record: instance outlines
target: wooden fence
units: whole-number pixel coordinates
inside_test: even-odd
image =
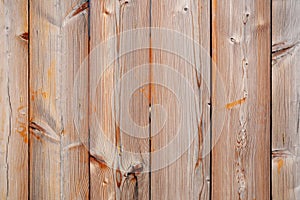
[[[219,199],[284,200],[300,199],[299,133],[300,105],[300,56],[299,52],[300,26],[300,0],[89,0],[1,0],[0,5],[0,95],[0,199],[18,200],[23,199],[94,199],[98,200],[119,199]]]

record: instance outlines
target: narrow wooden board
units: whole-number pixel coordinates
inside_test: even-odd
[[[299,127],[300,113],[300,71],[299,67],[300,61],[300,53],[299,49],[300,35],[300,1],[294,0],[280,1],[282,0],[273,0],[272,5],[272,92],[272,187],[272,196],[274,200],[279,200],[284,199],[295,200],[300,198],[300,176],[299,151],[300,139],[299,135],[300,131]]]
[[[210,59],[209,55],[210,43],[210,2],[206,0],[195,1],[167,0],[162,1],[156,0],[152,0],[151,15],[151,55],[150,59],[151,67],[151,168],[151,199],[209,199],[210,171],[209,151],[208,151],[210,135]]]
[[[79,81],[88,89],[88,72],[85,79],[76,80],[76,75],[88,53],[88,2],[80,0],[72,1],[65,0],[61,1],[49,0],[31,0],[30,3],[30,199],[88,199],[89,195],[89,161],[88,150],[83,144],[78,135],[88,135],[88,90],[82,91],[81,95],[73,95],[74,84]],[[78,105],[72,106],[73,102],[79,102],[83,112],[79,112]],[[80,115],[81,121],[74,120]],[[74,98],[79,98],[84,100],[74,101]]]
[[[149,27],[149,1],[129,0],[109,0],[107,1],[91,1],[90,7],[91,9],[90,21],[91,25],[90,34],[90,113],[89,117],[90,135],[90,153],[91,199],[149,199],[149,112],[149,88],[148,84],[149,74],[147,67],[140,69],[139,66],[148,63],[149,55],[149,50],[147,46],[149,43],[149,29],[139,31],[134,29]],[[137,85],[135,84],[140,82],[148,83],[145,85]],[[123,33],[131,30],[136,30],[132,32]],[[140,86],[134,89],[135,86]]]
[[[1,65],[0,70],[0,143],[0,199],[27,199],[28,195],[28,128],[28,98],[27,96],[28,90],[28,17],[27,0],[5,0],[0,2],[0,32],[1,36],[0,45],[0,61]]]
[[[213,108],[212,119],[212,131],[213,143],[216,143],[213,149],[212,158],[212,199],[270,199],[270,1],[250,0],[241,1],[237,0],[221,1],[213,0],[212,5],[212,12],[213,20],[212,24],[213,58],[214,63],[212,75],[212,104]],[[217,119],[220,106],[225,108],[225,120],[223,125]],[[217,90],[222,83],[225,87],[225,98],[221,98]],[[222,131],[220,137],[218,137],[221,125]]]

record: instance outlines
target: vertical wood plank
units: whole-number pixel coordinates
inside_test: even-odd
[[[213,68],[212,79],[212,84],[213,91],[212,100],[213,111],[212,120],[213,143],[217,142],[213,149],[212,160],[212,199],[270,199],[270,122],[270,27],[270,1],[250,0],[241,1],[239,0],[221,1],[213,0],[213,20],[212,24],[213,30],[213,60],[217,66]],[[222,128],[221,137],[217,137],[220,124],[215,117],[220,114],[217,108],[219,106],[226,108],[225,117],[225,122]],[[216,88],[221,84],[226,86],[225,98],[220,98],[219,93],[215,93]]]
[[[151,86],[151,199],[209,199],[210,172],[209,157],[208,152],[204,152],[205,146],[209,148],[210,128],[210,60],[209,56],[210,42],[210,6],[209,1],[205,0],[196,1],[166,0],[162,1],[156,0],[152,0],[151,25]]]
[[[91,184],[91,199],[149,199],[149,127],[149,105],[148,101],[149,89],[148,85],[141,85],[137,88],[133,88],[137,82],[143,82],[148,83],[149,75],[147,68],[141,71],[139,66],[148,63],[149,51],[144,45],[149,43],[149,33],[148,29],[137,31],[136,29],[149,26],[149,1],[129,0],[109,0],[107,1],[91,1],[91,14],[90,18],[91,22],[90,43],[90,97],[91,101],[90,110],[90,147],[91,155],[90,162]],[[136,47],[141,47],[142,49],[136,50]],[[131,30],[136,30],[132,32],[124,33]]]
[[[0,45],[0,61],[1,65],[0,70],[0,143],[0,199],[27,199],[28,195],[28,129],[28,103],[27,99],[28,85],[28,17],[27,0],[5,0],[0,2],[0,32],[1,36]]]
[[[81,80],[76,80],[76,74],[88,53],[88,14],[87,16],[88,2],[81,0],[76,0],[72,1],[64,0],[31,0],[30,3],[30,199],[88,199],[89,177],[89,160],[88,151],[79,138],[79,134],[83,135],[88,134],[88,122],[87,124],[88,110],[88,90],[83,91],[80,95],[73,95],[73,87],[77,81],[81,81],[84,86],[88,89],[88,73],[86,73],[86,77]],[[84,100],[77,100],[84,111],[80,112],[72,106],[74,96]],[[77,114],[82,118],[80,126],[76,125]]]
[[[300,2],[296,0],[289,0],[285,1],[277,0],[273,0],[272,7],[272,83],[272,187],[272,196],[274,200],[285,199],[300,199],[300,177],[299,150],[300,140],[299,133],[300,105],[300,71],[299,67],[300,61],[299,47],[300,33]]]

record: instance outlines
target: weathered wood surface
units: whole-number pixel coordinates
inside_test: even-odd
[[[152,0],[151,17],[151,57],[150,57],[151,69],[151,129],[151,199],[209,199],[210,172],[209,159],[209,154],[205,156],[203,150],[204,144],[209,146],[210,130],[210,96],[209,92],[210,88],[210,61],[209,56],[210,42],[210,6],[209,1],[205,0],[196,1],[164,0],[166,1]],[[206,144],[202,143],[206,140]]]
[[[5,0],[0,2],[0,32],[1,36],[0,45],[0,118],[0,199],[27,199],[28,193],[28,137],[27,133],[28,113],[28,103],[27,99],[28,87],[28,78],[27,74],[28,68],[28,37],[27,20],[28,16],[27,7],[27,0]]]
[[[90,7],[91,9],[90,18],[91,22],[90,37],[90,97],[91,101],[90,110],[90,153],[91,199],[149,199],[149,127],[149,85],[139,85],[134,91],[132,87],[139,82],[149,82],[149,69],[139,70],[140,65],[148,64],[149,56],[149,50],[143,46],[149,44],[149,30],[142,31],[138,34],[127,32],[137,28],[148,27],[150,19],[149,12],[150,8],[149,1],[129,0],[131,1],[123,0],[118,1],[112,0],[107,1],[91,1]],[[144,49],[137,49],[142,46]]]
[[[299,151],[300,139],[299,135],[300,103],[300,71],[299,67],[300,61],[299,43],[300,37],[300,1],[296,0],[288,0],[284,1],[278,0],[273,0],[272,7],[272,55],[272,187],[272,196],[274,200],[295,200],[300,198],[300,178]]]
[[[31,0],[30,3],[30,199],[88,199],[89,195],[89,160],[88,151],[81,142],[78,136],[88,134],[88,98],[82,99],[75,108],[81,107],[84,112],[78,112],[78,110],[72,107],[73,97],[72,91],[75,81],[81,81],[88,89],[88,77],[81,80],[75,80],[75,76],[88,53],[88,17],[87,13],[88,3],[80,0],[72,1],[64,0],[60,1],[52,0]],[[76,127],[76,115],[85,120],[80,121],[82,126]],[[88,90],[86,89],[81,91],[80,98],[88,97]]]
[[[242,1],[238,0],[220,1],[214,0],[212,4],[212,17],[213,15],[212,27],[213,31],[212,38],[213,45],[212,49],[213,60],[217,66],[213,68],[212,77],[212,105],[213,109],[212,116],[212,132],[213,141],[218,140],[213,150],[212,157],[212,199],[270,199],[270,1],[250,0]],[[220,106],[226,107],[225,116],[225,120],[220,138],[216,137],[219,133],[217,132],[220,126],[219,121],[215,120],[219,112],[216,108]],[[219,93],[214,92],[215,88],[219,87],[219,84],[225,84],[225,98],[220,98]]]
[[[225,1],[209,0],[105,0],[71,0],[1,0],[0,5],[0,95],[0,199],[85,199],[270,199],[270,177],[272,172],[272,199],[300,199],[299,155],[300,87],[299,53],[300,0],[271,0],[258,0],[231,0]],[[213,149],[210,167],[210,126],[212,127]],[[208,56],[212,49],[212,66]],[[272,152],[270,152],[270,139],[272,139]],[[272,39],[270,36],[272,16]]]

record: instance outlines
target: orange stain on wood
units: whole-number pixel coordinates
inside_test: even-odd
[[[281,171],[281,167],[282,168],[284,164],[284,160],[283,159],[279,159],[277,162],[277,170],[279,175]]]
[[[18,117],[16,121],[16,123],[20,126],[17,129],[17,131],[23,139],[26,144],[28,143],[28,136],[27,131],[28,133],[27,128],[26,117],[23,116],[26,115],[27,110],[27,106],[21,106],[17,109],[18,113]]]
[[[145,98],[149,98],[149,94],[147,93],[149,93],[148,89],[147,91],[145,87],[142,87],[141,89],[140,87],[140,91]]]
[[[28,143],[28,139],[27,130],[26,126],[20,126],[20,130],[17,130],[17,131],[23,139],[26,144]]]
[[[31,100],[34,101],[36,96],[39,94],[45,99],[48,98],[48,93],[47,92],[42,90],[43,89],[39,89],[36,91],[32,91],[31,94]]]
[[[49,68],[48,69],[47,73],[48,79],[52,79],[51,78],[53,75],[55,71],[56,62],[54,59],[51,63]]]
[[[30,132],[32,133],[31,136],[32,136],[37,139],[37,140],[42,141],[40,136],[36,135],[33,131]]]
[[[238,100],[230,103],[226,104],[226,108],[229,109],[230,109],[238,105],[240,105],[244,103],[245,103],[246,99],[245,97],[243,98]]]
[[[47,92],[43,92],[45,91],[41,92],[43,98],[46,99],[48,96]]]

